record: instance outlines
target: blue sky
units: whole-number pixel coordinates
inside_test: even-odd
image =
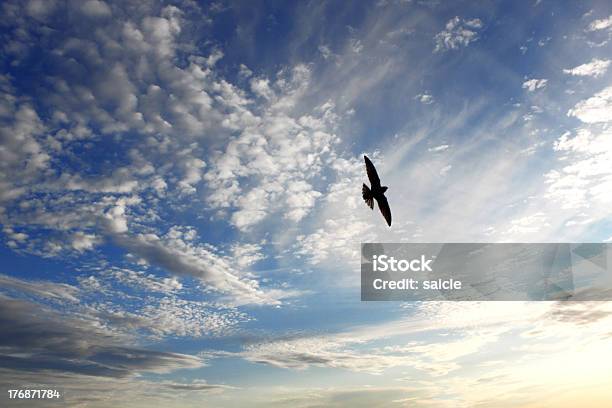
[[[359,242],[599,242],[612,240],[612,82],[612,10],[607,2],[457,2],[385,0],[374,2],[260,2],[50,1],[3,1],[1,14],[0,137],[0,382],[5,390],[16,384],[37,384],[64,389],[66,400],[75,406],[299,406],[536,406],[547,400],[547,406],[610,406],[610,372],[600,357],[609,350],[612,307],[607,303],[490,302],[360,303]],[[361,201],[364,153],[374,159],[387,191],[394,221],[391,229]]]

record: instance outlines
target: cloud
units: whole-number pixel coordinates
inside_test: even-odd
[[[16,383],[62,390],[64,403],[70,405],[108,403],[119,390],[130,391],[132,396],[143,394],[141,400],[154,401],[175,400],[183,397],[198,398],[197,393],[213,394],[233,389],[228,385],[208,383],[204,379],[190,382],[170,381],[145,381],[139,378],[146,373],[164,376],[178,370],[199,368],[204,365],[203,359],[187,354],[157,351],[138,346],[137,330],[154,334],[148,340],[157,340],[168,335],[189,336],[216,335],[232,324],[231,320],[244,318],[234,311],[213,312],[213,305],[195,301],[188,301],[166,296],[157,303],[146,296],[132,296],[117,289],[128,280],[146,281],[142,275],[126,274],[119,283],[111,275],[102,273],[103,285],[113,285],[113,290],[106,290],[99,285],[94,287],[90,299],[85,285],[73,286],[42,281],[30,281],[4,276],[0,276],[0,285],[3,292],[19,299],[0,294],[0,361],[0,384],[7,389]],[[145,307],[132,313],[121,307],[133,307],[135,302],[145,302]],[[128,304],[116,301],[118,296],[129,300]],[[118,399],[122,406],[128,406],[121,395]],[[167,392],[180,389],[180,395]],[[46,304],[49,299],[55,303]]]
[[[41,141],[42,134],[46,128],[37,113],[29,103],[12,97],[13,89],[7,82],[8,78],[3,76],[3,100],[0,115],[2,146],[0,153],[0,205],[19,198],[27,191],[28,185],[36,180],[49,166],[50,156],[46,151]]]
[[[605,209],[612,201],[610,193],[612,184],[612,171],[607,164],[612,158],[612,144],[610,140],[612,133],[608,130],[598,130],[584,127],[578,129],[574,135],[568,132],[559,137],[554,145],[554,150],[560,154],[564,165],[559,169],[550,171],[545,176],[549,185],[548,193],[556,202],[561,202],[564,208],[591,208],[591,215],[595,217],[603,216]]]
[[[434,396],[445,395],[456,405],[456,401],[463,401],[467,407],[486,403],[499,405],[508,398],[515,402],[519,396],[524,403],[534,402],[553,390],[562,390],[567,385],[554,376],[561,361],[598,378],[605,378],[605,364],[598,362],[609,341],[610,302],[428,302],[421,304],[404,305],[408,314],[387,321],[349,328],[330,334],[294,334],[248,345],[240,352],[202,352],[203,356],[210,358],[242,358],[250,362],[299,371],[315,368],[319,370],[340,369],[363,375],[388,375],[400,384],[408,384],[412,391],[395,398],[416,406],[428,406]],[[573,384],[584,384],[586,388],[595,387],[591,377],[586,378],[580,373],[571,376]],[[378,379],[349,374],[368,384]],[[525,377],[531,386],[529,396],[524,393]],[[375,402],[377,394],[375,386],[373,393],[368,394]],[[259,395],[269,391],[258,387]],[[491,390],[491,381],[495,381],[495,390]],[[513,365],[506,364],[508,358],[512,359]]]
[[[446,150],[450,147],[449,146],[448,144],[442,144],[444,145],[439,145],[428,149],[429,152],[441,152]]]
[[[546,79],[528,79],[530,80],[526,80],[522,85],[522,89],[526,89],[530,92],[534,92],[535,90],[540,89],[546,87],[548,80]]]
[[[114,405],[130,408],[141,408],[154,405],[193,407],[207,403],[217,396],[235,388],[222,384],[208,383],[202,380],[195,380],[191,382],[161,380],[147,380],[140,378],[121,378],[99,377],[67,373],[53,373],[54,375],[39,376],[31,373],[0,369],[0,386],[9,390],[15,383],[22,384],[29,384],[31,388],[37,387],[41,389],[57,389],[62,393],[61,403],[67,406],[82,407],[98,407]],[[57,404],[57,400],[46,401],[38,400],[35,406],[50,407]],[[132,397],[128,400],[124,399],[126,394]]]
[[[579,326],[582,325],[587,325],[608,319],[612,314],[612,310],[607,302],[573,302],[559,302],[556,307],[548,314],[548,317],[562,322],[575,324]]]
[[[452,169],[452,165],[446,165],[448,166],[444,166],[441,170],[440,168],[440,175],[443,176],[447,175],[450,170]]]
[[[551,225],[547,216],[544,212],[537,212],[535,213],[517,218],[510,221],[510,225],[507,231],[509,235],[510,234],[516,234],[535,233],[540,231],[551,226]]]
[[[428,105],[434,103],[434,99],[433,96],[427,93],[422,93],[424,94],[418,94],[415,98],[425,105]]]
[[[86,17],[98,18],[107,17],[112,14],[110,7],[103,1],[99,0],[86,0],[81,6],[81,10]]]
[[[61,302],[79,302],[78,295],[78,288],[68,284],[47,282],[43,281],[28,281],[0,274],[0,290],[7,290],[14,291],[21,294],[25,293],[44,298]]]
[[[352,237],[359,236],[366,242],[376,242],[372,223],[366,222],[363,217],[364,213],[358,211],[362,205],[361,196],[353,193],[359,190],[364,175],[363,158],[360,156],[352,159],[339,159],[333,164],[336,178],[330,181],[322,207],[318,211],[318,218],[306,233],[298,234],[294,246],[294,252],[298,259],[303,259],[315,265],[322,265],[330,260],[337,269],[339,262],[355,266],[358,261],[360,246]],[[340,222],[338,214],[343,214]]]
[[[576,76],[591,76],[595,78],[602,76],[607,70],[610,64],[611,60],[605,60],[594,58],[588,63],[583,64],[571,69],[564,69],[563,71],[564,73]]]
[[[73,234],[72,239],[72,243],[71,241],[72,248],[78,252],[83,252],[89,250],[91,250],[101,242],[101,238],[94,234],[87,234],[81,231],[78,231]]]
[[[217,291],[228,297],[229,302],[235,304],[280,304],[279,295],[282,299],[282,294],[260,288],[257,281],[246,276],[239,264],[230,257],[217,255],[210,246],[198,245],[190,242],[182,237],[175,237],[171,233],[161,237],[154,234],[139,234],[135,235],[117,234],[114,238],[117,243],[138,258],[178,276],[190,276],[198,279],[210,289]]]
[[[138,262],[142,261],[179,276],[193,277],[206,284],[206,289],[221,292],[235,303],[277,304],[290,293],[279,288],[261,289],[256,276],[248,273],[247,253],[236,263],[203,242],[192,244],[170,236],[163,237],[160,225],[174,221],[166,211],[171,207],[180,218],[188,208],[204,208],[199,192],[210,191],[204,200],[223,217],[244,231],[276,212],[295,223],[307,216],[320,194],[309,181],[322,167],[322,157],[329,154],[334,137],[329,126],[333,117],[332,106],[324,106],[313,116],[291,112],[306,89],[310,75],[308,67],[299,65],[273,78],[252,78],[252,89],[240,89],[219,76],[214,67],[224,55],[219,49],[197,50],[193,37],[184,35],[183,27],[190,22],[178,7],[146,4],[129,12],[128,6],[94,0],[77,4],[62,34],[55,36],[31,24],[21,7],[13,7],[15,26],[28,36],[45,38],[48,44],[37,51],[41,58],[55,62],[38,85],[37,108],[49,112],[41,118],[27,96],[21,97],[14,76],[1,76],[0,85],[4,96],[0,117],[4,149],[0,150],[0,220],[10,248],[46,257],[87,254],[106,242],[126,250]],[[52,4],[32,2],[25,12],[47,19],[57,18]],[[240,151],[237,168],[231,168],[235,145],[225,142],[237,134],[235,143],[251,149],[251,153]],[[23,36],[14,36],[29,53],[37,46]],[[268,104],[256,107],[254,92]],[[262,162],[257,148],[269,153]],[[249,162],[246,177],[242,161]],[[293,136],[285,140],[285,130]],[[10,55],[17,61],[22,55]]]
[[[141,271],[136,271],[123,268],[114,267],[102,272],[107,277],[115,282],[129,286],[134,288],[143,289],[148,292],[157,292],[165,294],[181,290],[184,287],[176,277],[168,278],[160,278],[148,273],[148,275]]]
[[[328,385],[316,387],[312,386],[303,386],[259,388],[257,393],[250,390],[242,390],[243,397],[239,401],[248,401],[252,406],[261,407],[284,407],[289,406],[298,408],[329,407],[333,408],[350,406],[360,408],[376,406],[404,406],[408,404],[412,407],[433,407],[438,408],[443,407],[448,408],[452,406],[444,402],[436,402],[436,397],[431,388],[421,384],[420,388],[399,384],[391,383],[387,385],[377,385],[369,384],[365,386],[351,386]]]
[[[323,44],[318,47],[319,52],[320,52],[322,57],[326,60],[333,56],[334,55],[329,46]]]
[[[206,198],[212,208],[231,211],[231,223],[243,231],[249,230],[273,214],[281,214],[290,221],[298,222],[309,213],[320,193],[313,188],[310,180],[318,175],[326,161],[332,154],[336,136],[332,133],[335,116],[333,104],[326,103],[315,108],[312,114],[296,115],[292,112],[297,102],[310,83],[310,70],[305,66],[296,66],[290,72],[282,73],[273,84],[259,80],[250,83],[257,83],[257,93],[269,101],[257,121],[243,129],[239,135],[230,139],[225,150],[212,158],[209,169],[204,176],[210,190]]]
[[[602,90],[588,99],[580,101],[571,109],[567,113],[568,116],[573,116],[585,123],[601,123],[610,122],[612,115],[612,85]]]
[[[147,296],[141,301],[136,300],[141,296],[137,291],[135,296],[131,296],[133,304],[129,309],[120,306],[115,303],[111,305],[102,303],[92,303],[85,309],[86,313],[115,328],[115,330],[130,335],[139,335],[149,339],[158,341],[168,338],[206,338],[223,337],[233,332],[236,326],[249,320],[248,316],[234,309],[207,302],[189,300],[173,296],[153,297]],[[112,296],[106,296],[110,300],[116,300],[121,297],[120,292]]]
[[[597,31],[604,30],[608,29],[612,27],[612,15],[607,18],[601,19],[596,20],[591,23],[587,29],[587,31]]]
[[[160,352],[130,347],[121,346],[111,334],[96,326],[94,321],[81,318],[73,318],[63,319],[55,313],[33,303],[0,296],[0,325],[2,329],[0,337],[2,368],[30,372],[41,372],[49,370],[94,376],[118,378],[132,376],[140,372],[164,373],[181,368],[196,368],[202,366],[201,360],[196,357],[178,353]]]
[[[603,322],[610,320],[609,305],[605,304],[571,302],[571,304],[559,303],[498,302],[494,305],[489,303],[467,302],[456,304],[446,304],[437,301],[416,307],[413,313],[387,322],[357,327],[331,334],[299,334],[246,345],[243,351],[235,353],[219,352],[202,352],[203,356],[216,357],[239,356],[250,362],[267,364],[287,369],[302,370],[312,367],[340,368],[358,372],[380,374],[393,367],[411,367],[434,377],[447,375],[453,371],[461,369],[461,362],[468,356],[473,356],[495,350],[498,342],[511,331],[516,331],[512,336],[531,333],[534,327],[545,327],[547,322],[563,322],[564,326],[559,326],[560,331],[551,336],[573,336],[572,324],[591,325],[598,331],[603,327]],[[531,314],[531,319],[517,319],[511,312],[517,307]],[[415,334],[429,333],[429,342],[414,340]],[[482,306],[486,303],[490,310],[482,314]],[[436,321],[435,316],[444,316],[443,322]]]
[[[246,65],[242,64],[240,66],[239,76],[242,78],[248,78],[252,76],[253,74],[253,73]]]
[[[413,341],[403,343],[398,337],[407,336],[412,330],[393,334],[392,345],[378,346],[375,342],[386,336],[384,334],[364,335],[360,330],[355,333],[342,333],[338,335],[322,336],[308,336],[285,340],[281,340],[247,346],[239,355],[248,361],[287,369],[302,370],[312,367],[338,368],[358,372],[373,374],[382,374],[387,370],[397,367],[410,367],[426,372],[433,377],[444,376],[461,367],[456,361],[465,356],[476,353],[487,344],[498,341],[499,331],[481,332],[469,336],[461,334],[456,338],[429,344]],[[374,330],[381,329],[385,331],[386,327],[371,328]],[[424,328],[413,330],[419,332]]]
[[[225,304],[217,302],[193,299],[194,296],[201,296],[201,290],[195,285],[184,285],[175,277],[164,278],[139,270],[115,267],[101,267],[92,269],[78,278],[80,291],[79,295],[80,305],[73,313],[89,316],[102,324],[127,337],[141,336],[150,340],[158,341],[170,337],[211,338],[225,336],[233,332],[237,326],[251,319],[245,313]]]
[[[26,9],[27,14],[32,17],[40,21],[46,21],[51,14],[55,11],[57,7],[57,2],[53,1],[35,0],[31,0],[27,2]]]
[[[436,44],[434,52],[438,52],[456,49],[467,46],[472,42],[478,40],[478,30],[482,28],[482,21],[478,19],[465,20],[457,16],[448,21],[444,30],[435,35],[434,39]]]
[[[18,298],[45,305],[53,311],[61,310],[64,316],[84,318],[97,327],[102,327],[120,338],[133,340],[136,336],[143,336],[151,340],[160,340],[170,336],[177,337],[212,337],[228,335],[238,324],[249,320],[246,314],[234,308],[211,302],[191,300],[193,289],[187,291],[176,278],[161,278],[153,275],[118,267],[102,268],[89,275],[78,277],[79,286],[41,281],[33,281],[0,275],[0,292]]]
[[[241,267],[246,267],[252,265],[265,258],[265,256],[260,245],[256,244],[235,244],[232,248],[232,257],[237,264]]]
[[[205,381],[200,380],[196,380],[189,383],[181,383],[168,381],[159,383],[157,385],[173,390],[190,391],[208,391],[215,390],[234,389],[234,387],[224,385],[216,384],[210,384]]]

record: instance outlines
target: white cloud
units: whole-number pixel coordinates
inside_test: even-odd
[[[605,60],[594,58],[588,63],[583,64],[571,69],[564,69],[563,71],[564,73],[576,76],[591,76],[596,78],[602,76],[607,70],[611,62],[610,60]]]
[[[591,130],[584,127],[578,129],[573,137],[570,132],[565,133],[554,143],[554,150],[563,155],[562,168],[547,172],[548,193],[553,199],[562,203],[563,208],[588,208],[595,219],[604,216],[608,207],[612,202],[612,170],[609,165],[612,160],[612,132],[608,130]]]
[[[457,16],[448,21],[444,30],[435,35],[434,39],[436,44],[434,52],[437,52],[449,50],[467,46],[478,39],[478,30],[482,28],[482,22],[477,18],[469,20],[465,20]]]
[[[428,147],[428,151],[431,152],[441,152],[447,150],[450,146],[447,144],[444,144],[429,148]]]
[[[127,219],[125,216],[126,206],[125,202],[121,201],[111,208],[105,213],[103,217],[105,221],[106,227],[111,234],[120,234],[124,233],[128,231]]]
[[[612,86],[609,86],[586,100],[579,101],[573,108],[568,111],[567,115],[576,117],[584,123],[604,123],[612,121]]]
[[[212,307],[209,303],[183,299],[176,297],[167,296],[160,298],[152,298],[132,312],[119,307],[115,304],[108,304],[98,303],[91,306],[89,313],[97,317],[103,322],[107,322],[123,331],[130,333],[141,333],[154,340],[160,340],[170,336],[185,337],[212,337],[226,335],[232,331],[237,324],[249,320],[244,314],[234,309],[221,309]]]
[[[416,97],[417,100],[426,105],[428,105],[434,103],[434,99],[433,96],[427,93],[422,93],[424,94],[418,94]]]
[[[183,167],[184,177],[179,181],[178,186],[181,192],[188,194],[192,194],[196,192],[196,188],[194,186],[198,184],[201,179],[203,174],[203,170],[206,166],[206,163],[202,160],[198,158],[192,157],[187,156],[180,165]]]
[[[78,231],[73,234],[72,239],[71,245],[77,252],[81,252],[92,249],[101,242],[101,238],[94,234],[87,234],[81,231]]]
[[[359,157],[348,160],[344,159],[337,159],[332,165],[335,171],[335,180],[331,181],[325,194],[325,199],[318,213],[318,219],[307,234],[299,234],[296,238],[294,250],[297,256],[304,259],[313,264],[320,264],[324,262],[330,262],[336,267],[341,264],[355,266],[359,258],[359,243],[354,240],[354,236],[359,236],[365,242],[376,242],[372,233],[373,226],[363,219],[364,212],[358,211],[366,208],[359,193],[364,174],[363,158]]]
[[[608,29],[612,27],[612,15],[607,18],[601,19],[600,19],[593,21],[589,26],[587,30],[590,31],[595,31],[604,30]]]
[[[547,228],[551,225],[548,221],[548,218],[546,214],[542,212],[536,213],[521,217],[517,219],[511,220],[511,225],[507,232],[508,234],[515,235],[535,233]]]
[[[239,77],[244,78],[248,78],[252,76],[253,74],[253,73],[246,65],[242,64],[240,64]]]
[[[332,104],[319,105],[311,114],[296,115],[292,112],[296,103],[307,88],[310,78],[310,70],[304,66],[297,66],[290,72],[283,72],[272,85],[259,79],[251,82],[251,86],[257,85],[258,92],[269,102],[263,105],[263,111],[253,123],[243,128],[238,136],[230,138],[224,150],[210,161],[210,166],[204,177],[211,192],[205,198],[214,209],[230,209],[230,221],[241,230],[248,230],[266,220],[269,215],[281,212],[284,218],[297,222],[306,216],[320,195],[309,181],[320,173],[326,158],[331,157],[336,137],[332,132],[336,117]]]
[[[269,80],[261,78],[254,78],[250,80],[251,90],[257,95],[269,100],[274,96],[272,89],[270,87]]]
[[[319,191],[314,191],[311,185],[302,180],[298,180],[289,185],[287,190],[288,196],[286,202],[289,211],[286,213],[285,218],[289,219],[295,222],[299,221],[308,214],[310,210],[314,205],[316,199],[322,195]]]
[[[522,85],[522,89],[526,89],[530,92],[532,92],[538,89],[544,88],[547,84],[548,80],[546,79],[528,79],[530,80],[526,80]]]
[[[232,247],[232,257],[239,267],[247,267],[252,265],[265,258],[260,245],[256,244],[234,244]]]
[[[166,294],[179,291],[184,287],[176,277],[166,278],[160,278],[148,273],[148,275],[141,271],[136,271],[128,269],[115,267],[102,272],[103,275],[112,278],[112,280],[132,287],[150,292],[157,292]]]
[[[47,152],[41,138],[42,134],[46,128],[36,112],[30,104],[21,102],[10,94],[10,87],[8,92],[2,92],[3,97],[0,133],[2,140],[2,147],[0,151],[0,206],[3,202],[13,200],[24,194],[27,190],[27,186],[39,177],[48,168],[51,157]]]

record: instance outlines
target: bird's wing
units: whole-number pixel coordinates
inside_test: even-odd
[[[365,161],[367,174],[371,184],[372,188],[372,189],[376,189],[376,187],[380,187],[380,179],[374,166],[370,159],[366,156],[364,154],[364,159]]]
[[[388,202],[385,196],[384,195],[380,195],[380,196],[376,198],[378,203],[378,206],[380,210],[388,225],[391,226],[392,219],[391,212]]]
[[[374,204],[373,202],[374,198],[372,193],[370,189],[363,182],[362,191],[362,196],[367,205],[372,209],[373,209]]]

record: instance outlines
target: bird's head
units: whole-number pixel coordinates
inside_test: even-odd
[[[389,188],[386,186],[382,186],[381,189],[384,194],[387,190]]]

